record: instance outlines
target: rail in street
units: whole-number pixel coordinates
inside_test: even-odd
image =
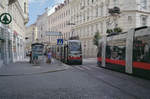
[[[50,72],[38,74],[31,75],[9,76],[0,76],[0,88],[4,90],[0,90],[0,99],[54,99],[149,99],[150,97],[150,84],[149,86],[150,81],[140,78],[113,71],[98,67],[95,61],[95,59],[84,59],[83,61],[83,65],[74,65],[70,66],[66,65],[67,69],[63,71],[54,72]],[[47,72],[48,68],[46,65],[37,66],[37,67],[28,64],[28,63],[24,62],[11,65],[13,67],[5,66],[10,68],[4,69],[7,71],[12,71],[18,74],[21,69],[30,72],[34,69],[40,71],[42,67],[43,69],[44,67]],[[65,65],[59,62],[60,61],[55,61],[55,63],[48,66],[52,69],[51,67],[60,68],[64,66]],[[0,70],[0,74],[5,72],[4,71],[2,67]],[[30,65],[31,67],[29,70]],[[14,67],[16,66],[17,68]]]

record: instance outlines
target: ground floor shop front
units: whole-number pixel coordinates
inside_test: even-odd
[[[8,64],[12,62],[24,61],[23,60],[25,55],[24,54],[24,40],[22,36],[18,35],[16,35],[16,32],[12,31],[9,29],[3,26],[1,26],[0,29],[0,67],[4,64]]]
[[[11,62],[12,62],[12,45],[11,32],[8,28],[4,27],[0,27],[0,68],[3,64],[7,64]]]

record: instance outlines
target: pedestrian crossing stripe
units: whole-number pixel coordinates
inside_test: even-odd
[[[84,70],[84,69],[80,67],[76,67],[77,69]]]

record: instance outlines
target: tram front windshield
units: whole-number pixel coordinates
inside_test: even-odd
[[[69,46],[70,51],[81,51],[81,43],[79,42],[71,42],[70,41]]]
[[[43,48],[43,46],[41,45],[34,45],[33,47],[32,45],[32,50],[42,50]]]

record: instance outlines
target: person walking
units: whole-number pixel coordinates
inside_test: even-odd
[[[51,55],[52,55],[50,51],[48,51],[47,56],[47,63],[49,63],[50,65],[51,61]]]
[[[32,63],[32,51],[30,51],[29,55],[30,59],[29,63]]]

